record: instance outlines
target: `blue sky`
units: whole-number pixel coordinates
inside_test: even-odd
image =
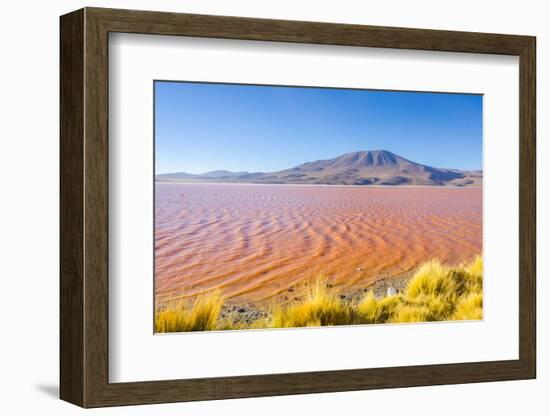
[[[304,162],[332,158],[344,153],[362,150],[388,150],[413,161],[436,167],[467,169],[482,169],[482,96],[478,95],[337,89],[173,82],[155,81],[155,141],[156,173],[186,172],[199,173],[221,169],[233,171],[275,171],[295,166]]]

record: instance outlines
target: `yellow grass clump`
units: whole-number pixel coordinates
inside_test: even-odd
[[[471,293],[470,295],[462,299],[458,304],[454,313],[452,319],[457,320],[478,320],[482,319],[483,309],[483,301],[481,293]]]
[[[429,307],[424,305],[417,305],[413,306],[409,305],[403,305],[403,303],[392,317],[391,321],[395,323],[399,323],[422,322],[429,321],[431,316],[431,312]]]
[[[426,263],[420,267],[410,281],[404,295],[404,301],[397,313],[392,317],[391,322],[414,322],[477,319],[482,319],[482,276],[483,266],[481,257],[477,256],[471,263],[456,267],[447,267],[436,261]]]
[[[356,307],[358,314],[357,323],[365,324],[378,323],[385,323],[395,314],[402,302],[401,296],[397,295],[390,296],[379,299],[375,298],[373,293],[369,292],[361,302]]]
[[[157,333],[170,332],[205,331],[216,329],[220,312],[223,305],[223,300],[219,291],[212,291],[199,295],[192,304],[182,301],[174,302],[167,305],[165,309],[156,312],[155,317],[155,329]]]
[[[483,272],[483,260],[479,254],[472,262],[464,266],[463,270],[466,274],[467,285],[467,289],[471,292],[482,292]]]
[[[326,278],[322,277],[313,282],[306,291],[304,299],[295,302],[284,308],[279,307],[274,309],[270,327],[278,328],[289,327],[322,326],[349,324],[353,319],[353,311],[345,305],[337,298],[336,294],[329,290]]]

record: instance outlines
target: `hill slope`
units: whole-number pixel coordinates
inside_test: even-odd
[[[482,171],[463,171],[455,169],[446,169],[436,168],[416,163],[385,150],[349,152],[332,159],[304,163],[295,167],[275,172],[260,173],[217,171],[194,175],[185,173],[161,174],[156,177],[157,181],[234,182],[292,184],[323,184],[346,185],[370,185],[449,186],[480,186],[482,182]]]

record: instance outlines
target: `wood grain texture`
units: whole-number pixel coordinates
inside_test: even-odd
[[[235,39],[339,45],[446,51],[459,52],[518,55],[529,42],[530,37],[495,34],[388,27],[280,20],[189,14],[92,8],[86,8],[87,13],[100,23],[104,29],[113,32],[137,33]]]
[[[84,62],[84,11],[78,11],[61,19],[60,26],[60,150],[60,368],[60,398],[82,406],[84,402],[83,381],[85,370],[82,353],[84,346],[84,321],[83,306],[84,302],[83,273],[84,238],[83,219],[83,199],[84,193],[83,180],[84,160],[83,156],[84,118],[83,110],[84,102],[84,80],[83,76]]]
[[[85,244],[84,270],[85,312],[84,331],[86,335],[84,354],[86,369],[84,381],[85,407],[96,401],[108,379],[108,223],[109,219],[108,210],[108,33],[100,28],[100,23],[85,11],[85,42],[86,48],[84,54],[86,65],[84,69],[85,89],[85,104],[84,155],[85,162],[84,181],[85,190],[84,201],[85,218],[84,222]]]
[[[535,294],[535,227],[536,223],[535,166],[535,41],[534,37],[489,34],[259,19],[89,8],[61,17],[61,398],[81,406],[89,407],[298,394],[534,378],[536,373]],[[108,376],[108,38],[108,32],[116,32],[306,43],[514,55],[520,56],[520,268],[519,273],[520,339],[518,360],[351,370],[127,383],[109,383]]]
[[[536,41],[533,37],[528,45],[523,49],[520,55],[520,101],[519,105],[520,123],[520,141],[519,145],[520,167],[520,178],[519,185],[520,200],[519,215],[520,252],[519,265],[519,295],[520,315],[519,319],[520,359],[528,370],[532,378],[536,378]]]

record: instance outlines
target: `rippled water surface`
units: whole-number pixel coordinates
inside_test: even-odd
[[[229,302],[259,302],[273,299],[301,280],[315,277],[322,274],[331,278],[336,286],[343,290],[367,284],[379,278],[407,273],[420,263],[435,257],[446,263],[456,263],[471,259],[482,248],[482,188],[426,188],[221,184],[194,184],[156,183],[155,286],[158,301],[194,295],[208,289],[221,288]]]

